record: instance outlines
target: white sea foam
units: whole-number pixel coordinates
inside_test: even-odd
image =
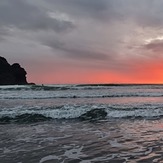
[[[106,98],[113,97],[111,98],[118,97],[118,98],[125,97],[163,97],[163,86],[127,86],[123,87],[121,86],[92,86],[87,86],[67,85],[33,85],[35,86],[28,85],[24,85],[20,86],[16,85],[17,86],[0,86],[0,99],[39,99],[60,98]]]
[[[122,108],[110,107],[110,105],[81,105],[83,106],[77,105],[65,105],[59,108],[51,107],[44,108],[39,106],[35,107],[27,107],[21,106],[13,108],[7,108],[1,109],[0,114],[0,118],[7,117],[15,118],[16,116],[25,115],[23,114],[36,115],[34,114],[41,115],[54,119],[71,119],[78,118],[82,115],[92,110],[97,109],[106,109],[104,110],[108,113],[107,114],[106,118],[110,119],[111,118],[145,118],[162,117],[163,115],[163,108],[141,108],[137,109],[133,108]]]
[[[28,88],[29,87],[30,89],[30,86],[26,85],[2,85],[1,87],[0,85],[0,89],[6,89],[10,88],[8,89],[13,88],[13,89],[20,88]]]
[[[82,157],[84,157],[88,156],[82,153],[83,146],[80,147],[76,148],[78,147],[76,147],[72,149],[68,150],[66,150],[63,156],[64,156],[71,159],[78,159]]]
[[[109,142],[112,147],[114,147],[119,148],[117,147],[122,147],[122,144],[118,143],[117,140],[117,139],[113,140],[110,140]]]
[[[54,160],[52,161],[56,160],[60,160],[61,158],[57,156],[53,155],[49,155],[44,157],[39,161],[39,163],[43,163],[49,161],[51,161]]]
[[[163,97],[163,91],[161,92],[122,92],[116,91],[114,92],[106,90],[100,90],[102,91],[96,90],[75,90],[57,91],[47,91],[39,90],[41,91],[25,90],[15,91],[5,90],[1,90],[0,93],[0,99],[43,99],[62,98],[110,98],[108,97],[112,98],[131,97]]]
[[[163,108],[151,109],[143,108],[145,109],[139,108],[141,109],[132,109],[132,108],[128,110],[124,109],[126,110],[121,109],[123,110],[112,110],[108,109],[106,110],[107,112],[107,117],[110,118],[108,117],[113,118],[130,118],[128,117],[135,118],[140,118],[138,117],[146,118],[159,117],[163,116]]]

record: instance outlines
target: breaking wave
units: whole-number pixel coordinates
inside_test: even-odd
[[[132,97],[163,97],[163,85],[129,85],[131,86],[123,85],[125,86],[117,85],[66,85],[37,85],[29,85],[25,86],[0,86],[0,99],[45,99],[66,98],[111,98]]]
[[[163,115],[163,108],[151,107],[133,108],[129,107],[121,108],[115,107],[111,107],[104,105],[99,105],[101,106],[92,105],[74,106],[70,105],[72,106],[62,106],[46,108],[40,107],[33,107],[26,108],[22,107],[12,108],[5,108],[0,111],[0,122],[1,124],[6,123],[31,123],[50,120],[55,120],[53,119],[60,120],[66,119],[69,120],[75,119],[82,120],[90,120],[88,121],[103,119],[118,119],[122,118],[141,119],[139,118],[146,119],[158,119],[162,117]]]
[[[64,90],[80,90],[103,89],[111,89],[117,87],[121,87],[123,88],[130,87],[130,89],[159,89],[163,89],[163,85],[161,84],[88,84],[64,85],[59,85],[55,84],[57,85],[14,85],[0,86],[0,90],[11,90],[9,91],[15,90],[19,91],[20,90],[27,90],[42,91],[40,90],[47,91]]]
[[[138,93],[129,93],[113,94],[104,94],[100,95],[96,94],[84,94],[78,95],[75,93],[64,94],[52,93],[54,94],[37,93],[33,94],[29,92],[25,92],[18,94],[19,93],[11,94],[2,94],[4,95],[0,96],[0,99],[55,99],[59,98],[61,99],[65,99],[70,98],[68,99],[81,98],[115,98],[132,97],[163,97],[163,93],[146,93],[142,92]]]

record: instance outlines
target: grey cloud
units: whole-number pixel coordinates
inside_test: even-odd
[[[163,9],[163,1],[161,0],[154,1],[152,0],[143,0],[139,1],[135,0],[126,0],[124,4],[123,2],[122,8],[120,9],[123,13],[126,18],[132,19],[140,25],[146,27],[158,27],[163,25],[163,20],[162,16],[163,12],[162,7]]]
[[[152,50],[150,51],[161,53],[159,52],[163,53],[163,41],[161,40],[158,41],[159,40],[153,41],[143,47],[147,50]]]
[[[70,14],[75,17],[79,17],[85,19],[89,17],[100,21],[109,22],[110,20],[121,21],[131,20],[136,22],[140,25],[144,26],[159,27],[163,25],[163,17],[162,19],[163,12],[162,8],[163,8],[163,0],[152,1],[154,0],[140,0],[142,1],[134,0],[76,0],[48,0],[43,2],[51,7],[51,11],[59,11]],[[70,29],[74,28],[75,26],[72,21],[65,20],[61,20],[54,18],[49,17],[44,9],[39,4],[38,6],[39,1],[33,0],[35,1],[34,5],[27,0],[0,0],[0,27],[5,26],[11,27],[14,26],[21,29],[32,30],[53,30],[57,32],[61,32]]]
[[[90,49],[91,50],[86,49],[72,48],[66,48],[62,50],[65,50],[65,53],[66,51],[69,55],[70,56],[73,58],[86,59],[101,60],[106,60],[110,58],[107,56],[107,55],[100,52],[96,52]]]
[[[163,27],[163,17],[162,19],[163,11],[163,0],[92,0],[0,0],[0,38],[9,34],[8,28],[19,28],[19,30],[29,30],[28,32],[24,32],[29,36],[29,42],[30,39],[47,46],[55,50],[61,51],[65,56],[74,58],[104,60],[117,58],[112,54],[123,53],[118,56],[125,54],[128,48],[122,47],[120,50],[118,39],[122,42],[126,36],[130,38],[135,36],[132,34],[140,34],[136,31],[138,26],[153,27]],[[40,33],[45,33],[44,38],[47,34],[48,29],[49,35],[73,29],[75,27],[78,29],[73,31],[69,36],[65,35],[57,34],[57,38],[50,40],[49,39],[45,40],[39,37]],[[157,44],[153,42],[144,48],[155,51],[161,50],[161,43]],[[54,16],[53,18],[46,13],[49,11],[54,14],[64,14],[69,18],[67,19],[60,19]],[[133,46],[131,41],[128,38],[127,46]],[[18,39],[26,38],[26,35],[20,36],[18,32]],[[143,33],[147,33],[146,29],[142,28]],[[37,36],[30,36],[35,32]],[[70,18],[74,19],[75,25],[71,20]],[[117,22],[112,24],[111,24],[113,20]],[[100,48],[105,50],[101,52]],[[132,55],[130,51],[128,55]],[[68,42],[70,38],[71,42]],[[153,37],[151,33],[151,38]],[[38,37],[38,39],[33,38]]]
[[[90,1],[86,0],[60,0],[60,2],[69,4],[70,5],[74,5],[84,9],[84,10],[88,9],[90,12],[90,10],[94,12],[102,11],[103,10],[107,9],[107,5],[106,5],[108,0],[99,0],[101,1],[97,0],[88,0]]]
[[[33,0],[36,3],[33,3],[27,0],[0,0],[0,28],[5,26],[10,27],[16,27],[21,29],[32,30],[52,30],[58,32],[62,32],[75,27],[74,23],[69,20],[63,20],[55,18],[50,17],[47,13],[47,8],[53,12],[57,11],[69,14],[73,17],[78,18],[77,21],[80,21],[80,17],[84,20],[90,18],[97,19],[104,22],[102,23],[108,23],[111,21],[134,21],[141,26],[145,26],[158,27],[163,26],[163,17],[162,19],[163,12],[162,8],[163,8],[163,0],[152,1],[154,0],[140,0],[142,1],[134,0],[75,0],[47,0],[43,2],[48,6],[45,7],[40,5],[39,1]]]
[[[11,28],[14,27],[27,30],[52,30],[57,32],[61,32],[74,27],[74,24],[70,21],[60,20],[53,18],[49,17],[49,15],[43,10],[37,6],[35,6],[29,3],[25,0],[1,0],[0,3],[0,28],[9,27]]]
[[[112,12],[108,12],[111,14],[111,18],[115,20],[128,21],[132,21],[136,23],[140,26],[145,27],[158,27],[163,26],[163,19],[162,14],[163,16],[163,9],[162,11],[163,5],[163,1],[161,0],[155,0],[157,1],[149,0],[140,0],[142,1],[136,0],[109,0],[110,3],[112,7],[108,9],[112,10]]]
[[[53,49],[63,50],[67,49],[65,47],[65,43],[64,43],[58,39],[52,38],[46,38],[48,39],[41,38],[41,42],[42,44],[47,46]]]
[[[9,29],[3,28],[1,28],[0,31],[0,35],[7,35],[9,33]]]
[[[23,23],[25,24],[20,24],[17,26],[21,29],[32,30],[52,30],[56,32],[64,32],[69,30],[70,29],[76,28],[74,27],[76,26],[72,24],[74,23],[67,21],[60,21],[56,19],[52,19],[47,17],[48,18],[44,17],[40,17],[40,20],[37,20],[37,17],[36,20],[31,20],[28,24],[28,22]]]
[[[163,9],[162,11],[163,5],[163,1],[161,0],[131,0],[46,0],[55,6],[53,6],[53,7],[62,11],[73,15],[73,16],[85,18],[91,18],[102,21],[106,22],[113,21],[120,21],[124,22],[127,21],[131,21],[135,22],[141,26],[146,27],[150,26],[152,27],[156,27],[163,26]]]
[[[97,19],[104,19],[105,17],[105,16],[109,17],[108,12],[111,16],[110,12],[112,12],[113,4],[114,3],[109,3],[112,1],[108,0],[47,0],[52,4],[54,4],[54,8],[58,9],[64,12],[66,12],[72,15],[72,16],[86,18],[91,17]]]
[[[159,27],[163,26],[163,17],[162,19],[163,12],[162,7],[163,9],[163,1],[161,0],[154,1],[152,0],[140,0],[142,1],[136,0],[124,0],[126,1],[120,0],[115,1],[115,7],[114,9],[116,10],[115,12],[119,15],[121,15],[122,20],[125,21],[132,21],[139,25],[139,26],[144,27],[161,28]],[[114,15],[113,16],[115,19]]]
[[[0,41],[4,40],[4,37],[8,35],[9,35],[10,31],[8,29],[4,28],[1,27],[0,30]]]
[[[55,50],[59,50],[65,53],[66,56],[71,58],[74,59],[74,58],[77,59],[85,59],[89,60],[87,59],[101,60],[105,60],[109,59],[109,56],[106,54],[99,52],[96,51],[90,48],[91,49],[87,48],[82,48],[75,46],[75,43],[74,45],[68,44],[68,45],[65,43],[61,41],[54,39],[49,39],[42,41],[42,44],[47,46]]]

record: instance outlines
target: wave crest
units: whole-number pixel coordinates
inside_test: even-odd
[[[144,107],[140,108],[128,108],[112,107],[105,105],[98,105],[100,106],[94,105],[87,105],[81,106],[73,105],[75,106],[69,105],[71,106],[64,106],[56,107],[44,108],[40,107],[34,108],[26,108],[22,107],[14,108],[7,109],[7,108],[0,111],[0,123],[31,123],[50,120],[54,119],[57,120],[65,119],[69,120],[73,119],[86,120],[92,121],[93,120],[110,119],[115,118],[113,119],[126,118],[137,119],[139,118],[146,119],[161,118],[163,115],[163,108],[148,108]]]

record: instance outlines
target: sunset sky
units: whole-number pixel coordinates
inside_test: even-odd
[[[81,83],[163,83],[163,0],[0,0],[0,55],[6,58],[10,64],[18,62],[26,69],[28,82],[34,82],[40,84],[58,84]]]

